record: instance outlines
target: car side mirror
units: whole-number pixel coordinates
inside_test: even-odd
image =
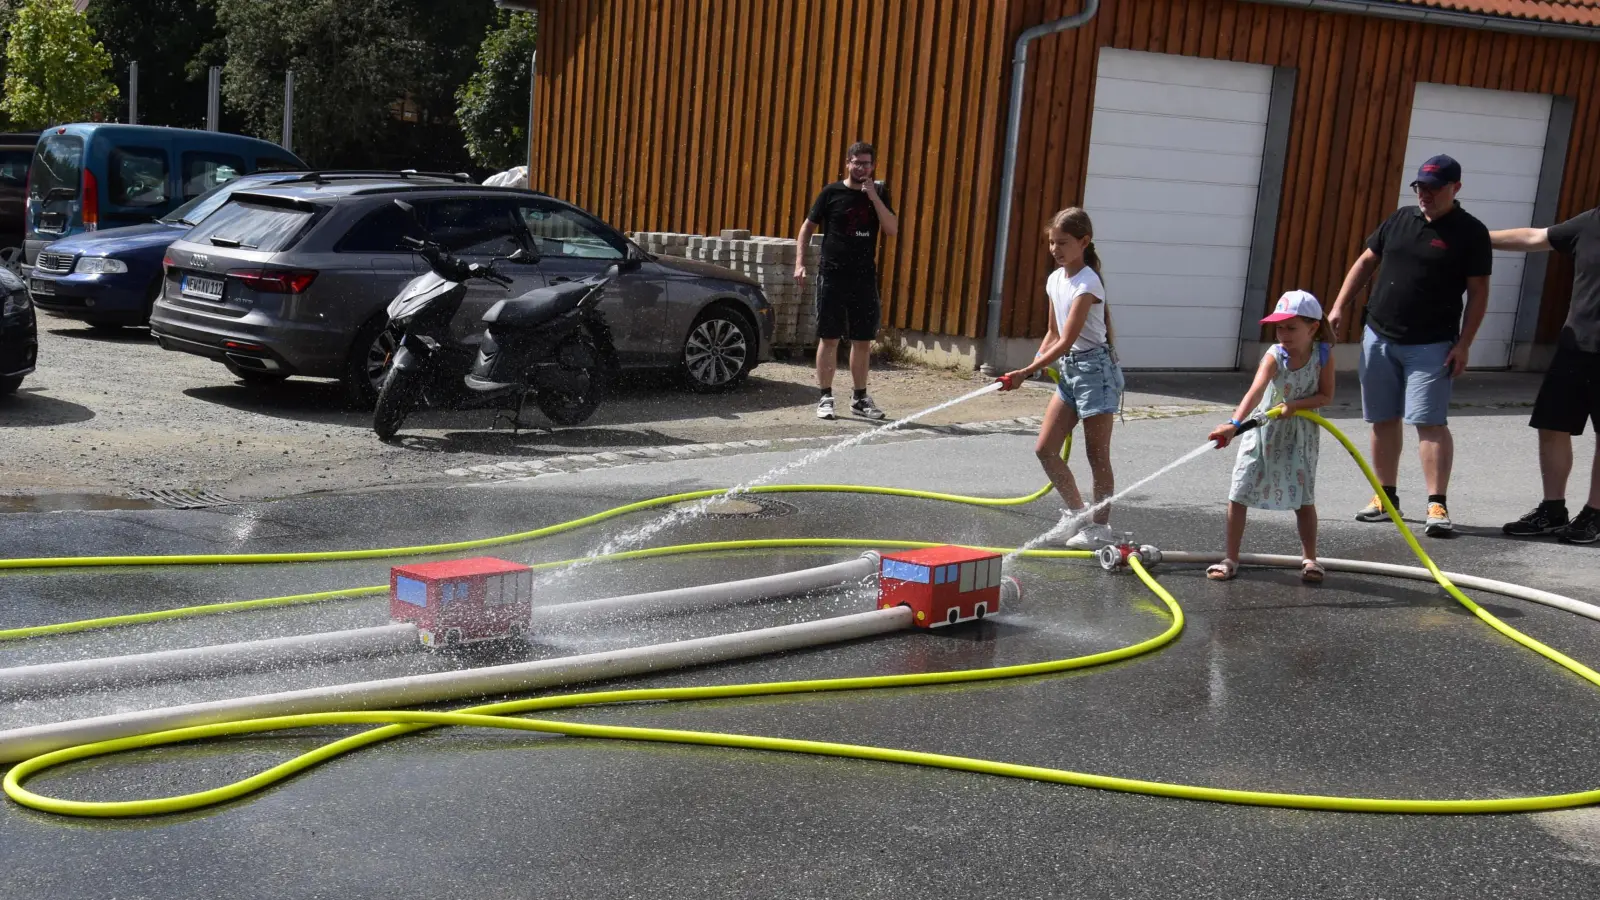
[[[614,267],[618,272],[618,274],[627,274],[640,270],[644,261],[633,257],[629,257],[618,262]]]

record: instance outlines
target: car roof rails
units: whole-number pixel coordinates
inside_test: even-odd
[[[471,177],[465,173],[428,172],[411,169],[403,170],[354,169],[325,169],[306,172],[291,181],[298,182],[325,183],[332,178],[390,178],[401,179],[422,178],[439,179],[462,183],[472,183]]]

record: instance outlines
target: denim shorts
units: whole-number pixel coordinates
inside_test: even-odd
[[[1398,344],[1376,334],[1370,327],[1364,329],[1360,362],[1360,381],[1364,421],[1378,423],[1403,418],[1406,425],[1439,426],[1447,423],[1453,381],[1446,368],[1446,360],[1453,344],[1449,342],[1422,344]]]
[[[1075,410],[1079,419],[1120,411],[1125,382],[1120,366],[1114,361],[1108,348],[1103,346],[1084,351],[1066,354],[1057,363],[1061,378],[1057,382],[1058,396],[1070,407]]]

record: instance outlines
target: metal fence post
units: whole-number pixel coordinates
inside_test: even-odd
[[[139,78],[139,65],[137,60],[129,63],[129,71],[128,120],[129,124],[138,124],[138,100]]]
[[[293,152],[293,117],[294,95],[294,77],[292,71],[287,71],[285,78],[284,109],[283,117],[281,146],[286,150]]]
[[[206,129],[210,131],[218,131],[220,115],[220,94],[222,67],[218,66],[212,66],[209,71],[207,122]]]

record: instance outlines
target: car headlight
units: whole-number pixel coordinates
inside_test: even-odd
[[[78,260],[74,270],[78,274],[94,275],[107,274],[122,274],[128,271],[127,264],[120,260],[108,258],[84,256]]]
[[[8,316],[22,312],[31,306],[31,298],[25,290],[17,290],[6,293],[0,314]]]
[[[0,293],[4,293],[17,290],[21,290],[25,287],[23,281],[14,273],[10,269],[0,266]]]

